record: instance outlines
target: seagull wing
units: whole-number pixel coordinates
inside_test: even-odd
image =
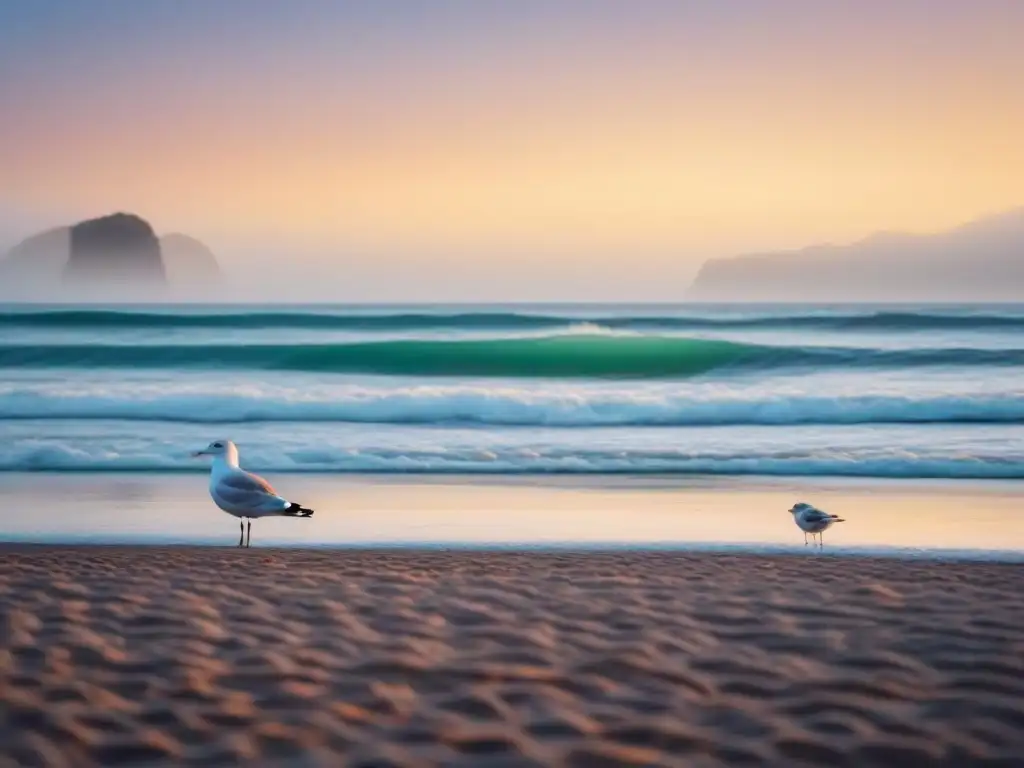
[[[829,521],[842,521],[842,518],[832,514],[827,513],[815,508],[811,508],[802,512],[802,516],[807,522],[814,523],[819,523]]]
[[[220,500],[234,507],[256,510],[264,509],[270,506],[275,507],[288,506],[286,502],[279,496],[269,482],[257,475],[242,471],[237,471],[223,477],[216,483],[215,492]]]

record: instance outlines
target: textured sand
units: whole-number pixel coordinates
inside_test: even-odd
[[[169,764],[563,766],[752,765],[1021,765],[1024,758],[1024,568],[1018,565],[920,562],[874,559],[703,554],[527,554],[0,546],[0,765],[68,765]]]

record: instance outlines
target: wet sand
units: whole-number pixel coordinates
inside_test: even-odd
[[[824,537],[827,551],[863,554],[933,555],[938,551],[977,558],[1024,560],[1024,482],[818,478],[597,476],[593,477],[340,476],[299,473],[269,475],[274,486],[318,511],[313,519],[264,518],[253,525],[253,543],[260,547],[366,547],[509,546],[522,549],[540,545],[572,548],[638,546],[710,548],[778,554],[803,552],[803,538],[787,510],[797,501],[808,501],[849,521],[831,528]],[[62,544],[231,545],[238,540],[238,521],[219,511],[209,498],[207,474],[141,473],[0,473],[0,495],[7,511],[0,513],[0,542]]]
[[[1013,564],[822,556],[655,553],[508,553],[457,551],[374,551],[2,545],[0,557],[0,765],[234,764],[391,766],[434,765],[489,766],[830,765],[1017,765],[1024,752],[1024,568]]]

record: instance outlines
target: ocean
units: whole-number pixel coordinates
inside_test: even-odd
[[[190,451],[222,436],[238,442],[247,468],[263,472],[500,475],[734,475],[997,479],[1024,479],[1024,306],[751,306],[658,305],[414,306],[76,306],[0,305],[0,471],[105,472],[204,472]]]

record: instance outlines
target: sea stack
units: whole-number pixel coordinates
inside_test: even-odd
[[[149,223],[133,214],[118,213],[81,222],[71,227],[69,257],[63,273],[64,282],[94,284],[125,282],[134,284],[163,285],[167,282],[159,241]]]
[[[221,283],[222,274],[214,254],[205,244],[195,238],[179,233],[172,233],[160,237],[159,243],[169,281],[172,285],[182,288],[207,287]]]
[[[36,291],[50,289],[60,285],[62,275],[67,265],[70,248],[70,227],[60,226],[34,235],[22,241],[10,250],[5,259],[0,260],[0,286],[14,291],[13,296],[23,297],[27,292],[30,296]],[[13,297],[6,292],[2,298],[8,299]]]
[[[45,231],[23,240],[0,259],[0,300],[43,300],[47,301],[189,299],[215,297],[223,281],[221,270],[213,253],[205,244],[191,236],[174,233],[158,238],[150,223],[136,214],[121,212]]]

